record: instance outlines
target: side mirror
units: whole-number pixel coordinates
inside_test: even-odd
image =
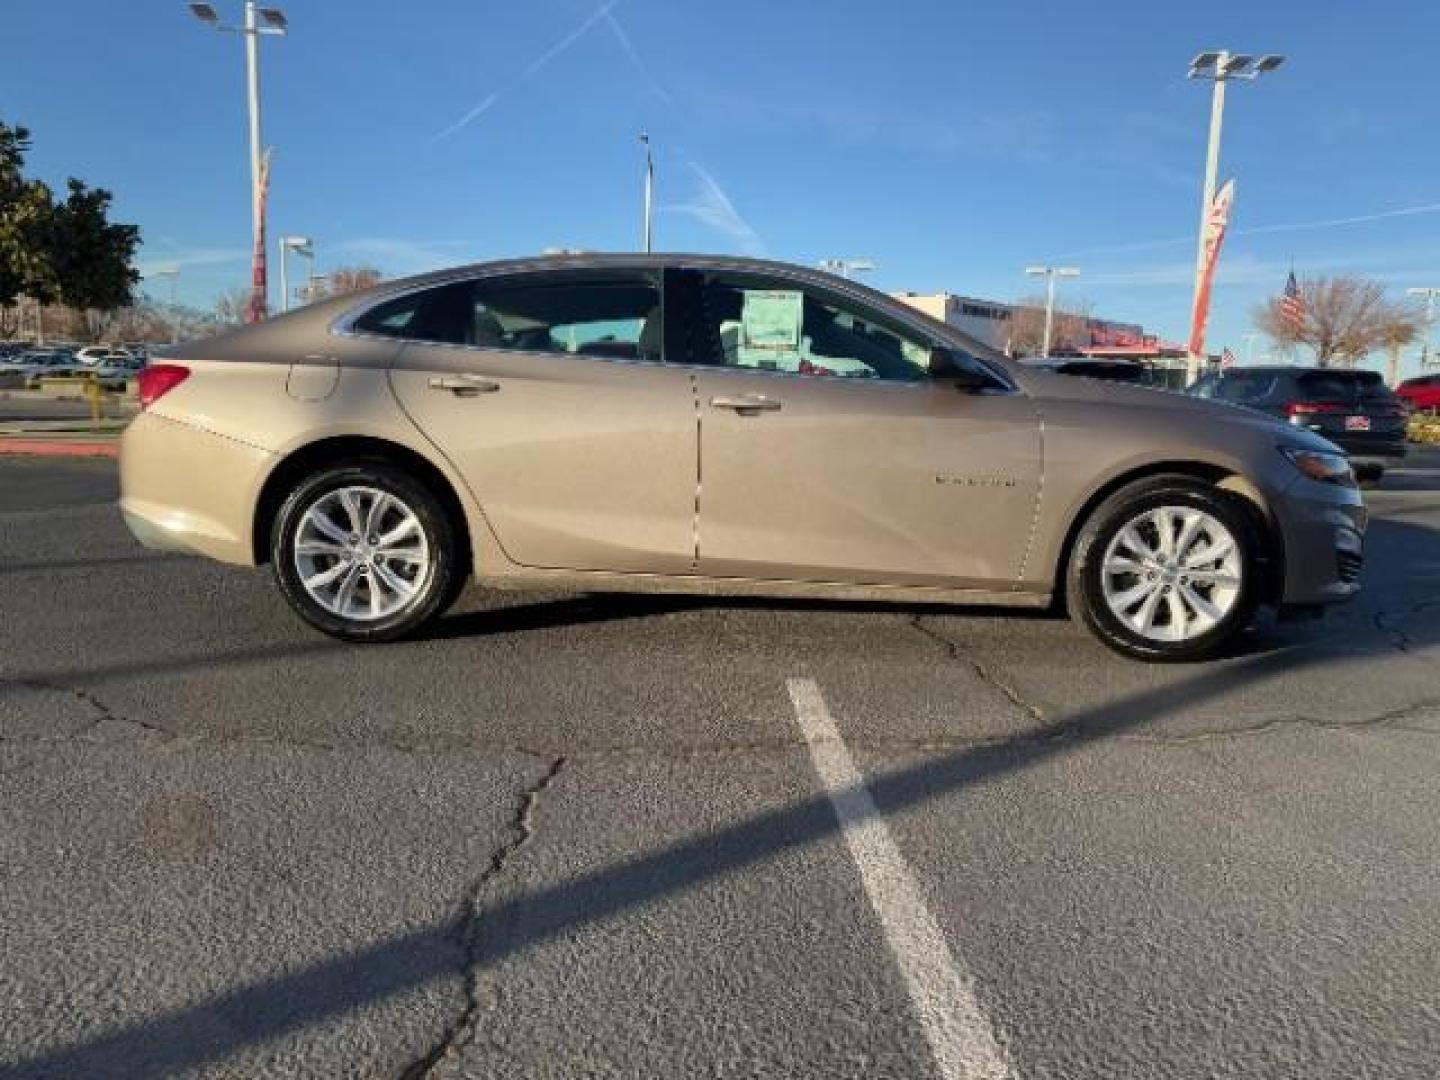
[[[949,349],[942,346],[935,346],[930,351],[929,369],[932,378],[950,382],[961,393],[973,393],[994,387],[996,382],[983,373],[959,362]]]

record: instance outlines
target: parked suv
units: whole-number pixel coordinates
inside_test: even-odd
[[[1287,366],[1237,368],[1204,376],[1186,391],[1193,396],[1249,407],[1288,421],[1293,426],[1315,432],[1339,446],[1349,457],[1361,480],[1379,480],[1385,469],[1399,464],[1406,452],[1406,406],[1384,384],[1379,374],[1371,371]]]
[[[1434,411],[1440,408],[1440,375],[1427,375],[1405,380],[1395,390],[1396,395],[1416,411]]]

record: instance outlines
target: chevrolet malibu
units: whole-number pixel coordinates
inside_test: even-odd
[[[490,263],[389,283],[172,351],[139,374],[142,411],[123,436],[121,511],[142,544],[250,566],[268,563],[286,600],[312,626],[348,641],[383,641],[418,632],[449,606],[469,577],[494,588],[565,588],[1048,607],[1061,604],[1111,648],[1140,659],[1187,660],[1215,655],[1265,606],[1313,613],[1358,591],[1366,515],[1348,460],[1323,438],[1247,409],[1153,390],[1031,370],[897,301],[855,283],[797,266],[718,256],[589,255]]]

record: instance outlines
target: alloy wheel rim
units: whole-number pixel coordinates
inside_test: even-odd
[[[431,563],[427,538],[417,515],[407,504],[390,492],[367,486],[346,486],[323,494],[304,511],[294,539],[293,559],[301,584],[310,598],[331,614],[347,619],[370,622],[388,618],[418,600]]]
[[[1102,593],[1109,611],[1131,631],[1149,640],[1160,642],[1188,641],[1210,631],[1230,614],[1239,600],[1244,572],[1239,545],[1231,530],[1210,513],[1187,506],[1162,506],[1138,514],[1117,531],[1105,550],[1101,566]]]

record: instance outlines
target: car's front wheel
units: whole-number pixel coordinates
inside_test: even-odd
[[[353,641],[388,641],[412,633],[442,612],[452,600],[463,577],[454,525],[434,492],[404,471],[384,462],[356,462],[327,467],[298,483],[279,508],[272,538],[272,566],[283,595],[305,620],[332,636]]]
[[[1262,590],[1261,550],[1251,517],[1238,496],[1189,477],[1163,476],[1131,484],[1110,497],[1092,514],[1077,538],[1066,583],[1070,611],[1111,648],[1130,656],[1150,660],[1188,661],[1213,656],[1252,621]]]

